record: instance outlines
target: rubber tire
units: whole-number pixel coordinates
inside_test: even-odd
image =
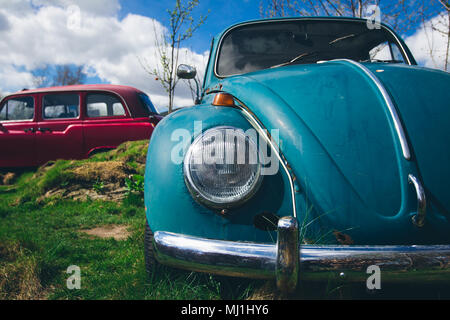
[[[155,258],[153,243],[153,233],[150,228],[147,222],[147,220],[145,226],[144,248],[145,266],[147,272],[150,276],[155,265],[156,266],[157,262]]]

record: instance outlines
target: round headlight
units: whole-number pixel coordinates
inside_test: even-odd
[[[227,208],[242,204],[256,192],[262,180],[260,158],[255,137],[248,136],[240,129],[232,127],[216,127],[206,131],[197,137],[187,151],[184,161],[184,170],[185,180],[189,190],[195,199],[208,206],[216,208]]]

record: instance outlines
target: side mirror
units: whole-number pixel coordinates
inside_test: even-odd
[[[197,74],[196,68],[185,64],[180,64],[177,69],[177,76],[182,79],[189,80],[194,80],[194,81],[196,85],[196,93],[195,104],[200,104],[201,99],[200,98],[199,84],[196,78],[195,78]]]
[[[180,64],[177,69],[177,76],[182,79],[191,80],[189,79],[194,79],[197,73],[195,67],[190,66],[185,64]]]
[[[0,131],[6,132],[7,131],[5,127],[3,126],[1,122],[0,123]]]

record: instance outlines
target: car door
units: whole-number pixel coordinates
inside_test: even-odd
[[[36,130],[35,113],[35,97],[32,95],[22,95],[18,96],[12,96],[5,99],[0,106],[0,167],[13,167],[36,166],[36,147],[35,134]]]
[[[79,92],[59,92],[57,93],[45,93],[40,95],[41,106],[36,134],[37,160],[39,164],[44,164],[50,160],[65,159],[79,159],[83,158],[83,136],[82,121],[80,112],[81,98]]]
[[[85,97],[86,113],[84,121],[84,127],[85,151],[87,155],[98,150],[111,149],[126,141],[135,140],[135,125],[133,119],[131,118],[124,102],[119,96],[109,92],[87,92]]]

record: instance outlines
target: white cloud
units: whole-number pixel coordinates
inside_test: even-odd
[[[10,13],[15,14],[21,14],[19,13],[26,14],[33,11],[33,9],[29,2],[30,1],[18,0],[0,0],[0,8]]]
[[[448,32],[448,19],[446,19],[444,14],[440,14],[426,22],[411,36],[406,38],[405,41],[419,64],[431,68],[444,69],[445,55],[447,43],[447,35],[444,34],[436,30],[436,28]]]
[[[154,28],[160,33],[165,32],[165,28],[157,21],[144,16],[129,14],[121,20],[116,16],[121,4],[116,0],[5,0],[0,0],[0,81],[0,91],[7,92],[19,90],[25,87],[33,87],[33,78],[31,72],[48,64],[70,64],[85,65],[90,76],[97,76],[107,83],[130,85],[147,92],[156,105],[167,105],[166,93],[159,83],[142,68],[138,58],[146,58],[151,69],[156,66]],[[207,58],[207,53],[199,54],[184,48],[180,60],[187,60],[199,69],[199,74],[203,73]],[[175,105],[192,105],[191,93],[181,81],[177,88]],[[79,6],[79,16],[73,19],[74,10],[67,10],[74,3]]]
[[[13,66],[6,65],[0,68],[0,79],[1,83],[0,92],[8,93],[9,92],[7,88],[16,88],[14,91],[20,90],[24,88],[28,88],[32,86],[33,82],[33,76],[28,72],[19,70]]]
[[[10,27],[9,21],[8,19],[4,14],[0,13],[0,32],[3,31],[7,31]]]
[[[0,8],[4,9],[12,13],[25,14],[35,11],[44,6],[54,6],[62,8],[66,8],[72,5],[76,5],[84,12],[88,12],[95,15],[115,15],[121,8],[119,0],[0,0]]]

